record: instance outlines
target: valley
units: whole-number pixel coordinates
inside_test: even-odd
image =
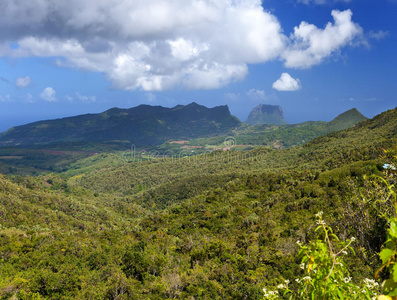
[[[308,244],[316,239],[316,214],[322,210],[324,220],[341,240],[346,241],[353,236],[356,240],[349,255],[344,260],[355,283],[374,276],[372,272],[382,264],[378,254],[385,239],[387,219],[378,212],[379,206],[370,205],[387,187],[372,185],[371,176],[384,176],[384,164],[397,162],[392,154],[385,156],[385,148],[394,154],[397,148],[397,113],[396,108],[360,122],[350,119],[358,113],[350,111],[329,123],[319,122],[290,125],[241,125],[232,137],[230,130],[224,135],[188,139],[184,136],[150,147],[134,147],[124,148],[101,142],[37,145],[0,149],[0,252],[0,296],[4,299],[130,299],[264,299],[263,289],[275,287],[285,280],[291,280],[291,289],[299,286],[293,279],[303,274],[297,241]],[[341,124],[355,125],[340,131]],[[270,145],[276,140],[281,145],[279,149]]]

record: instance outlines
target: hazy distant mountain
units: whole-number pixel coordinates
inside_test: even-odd
[[[287,123],[284,118],[284,114],[282,108],[279,106],[273,105],[259,104],[259,105],[253,108],[248,117],[245,123],[252,125],[263,124],[267,124],[278,125],[287,124]]]
[[[231,115],[227,106],[220,106],[209,108],[194,103],[183,106],[179,105],[172,108],[157,106],[142,105],[129,109],[113,108],[99,114],[89,114],[53,120],[41,121],[12,128],[5,132],[0,134],[0,147],[13,146],[45,145],[54,143],[75,142],[108,142],[112,141],[132,143],[136,145],[155,145],[163,143],[171,139],[187,139],[226,133],[232,129],[241,125],[240,121],[235,117]]]
[[[336,118],[329,122],[321,121],[309,121],[297,124],[272,125],[268,124],[259,124],[252,126],[245,125],[240,127],[235,133],[235,137],[241,144],[252,145],[265,145],[277,148],[287,148],[304,144],[320,136],[325,135],[334,131],[338,131],[346,129],[362,121],[367,120],[355,107],[337,116]]]
[[[330,122],[317,121],[290,125],[286,125],[281,107],[269,105],[260,105],[253,109],[249,118],[252,122],[257,121],[267,122],[267,126],[259,124],[254,126],[244,125],[235,117],[231,115],[227,106],[208,108],[194,103],[186,105],[179,105],[172,108],[144,105],[128,109],[113,108],[98,114],[89,114],[53,120],[41,121],[12,128],[0,134],[0,147],[13,147],[17,146],[26,147],[65,143],[114,143],[124,145],[125,143],[139,146],[158,145],[171,140],[188,140],[199,138],[232,135],[236,137],[240,143],[246,144],[265,145],[284,148],[302,144],[327,133],[346,129],[366,119],[357,109],[352,109],[340,115]],[[268,125],[271,122],[285,125]]]

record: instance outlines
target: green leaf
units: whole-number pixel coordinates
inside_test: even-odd
[[[379,255],[381,259],[383,264],[387,263],[391,257],[394,253],[394,251],[390,249],[386,248],[382,250]]]
[[[311,299],[314,300],[316,299],[316,296],[314,290],[311,294]]]
[[[388,279],[384,281],[383,286],[384,289],[386,293],[391,293],[391,291],[397,291],[397,286],[396,281],[395,283],[392,279]]]
[[[389,234],[393,237],[397,238],[397,222],[393,220],[390,225],[389,232]]]
[[[394,290],[388,294],[388,296],[393,297],[397,296],[397,288],[394,288]]]
[[[334,234],[330,234],[330,238],[331,236],[334,240],[339,241],[339,238]]]
[[[397,265],[395,265],[393,266],[393,270],[392,274],[394,282],[397,282]]]

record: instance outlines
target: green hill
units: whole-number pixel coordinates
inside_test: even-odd
[[[346,164],[378,158],[382,151],[382,147],[388,148],[397,136],[397,119],[396,110],[391,110],[371,120],[365,121],[354,127],[340,132],[334,132],[314,140],[306,145],[283,150],[275,150],[268,148],[260,148],[250,151],[217,151],[203,155],[183,157],[175,157],[171,159],[159,159],[154,158],[141,159],[137,156],[139,163],[129,162],[122,157],[113,156],[114,162],[118,162],[117,166],[113,168],[106,166],[102,169],[98,169],[78,178],[85,187],[90,187],[99,193],[108,191],[122,195],[131,195],[140,192],[144,186],[147,193],[153,186],[156,190],[165,183],[163,190],[167,190],[169,199],[177,199],[179,196],[169,194],[174,189],[176,194],[183,195],[179,181],[192,181],[192,189],[198,192],[202,191],[195,186],[201,179],[207,182],[204,188],[223,180],[227,181],[236,174],[244,174],[261,171],[284,170],[303,170],[337,168],[342,167]],[[143,195],[141,200],[156,198],[149,195]],[[189,194],[189,187],[184,187],[184,193]],[[107,179],[105,183],[99,179],[103,176]],[[159,165],[163,167],[159,172]],[[120,181],[116,178],[124,178]],[[129,182],[126,186],[124,182]]]
[[[141,146],[134,149],[138,151],[145,151],[152,154],[178,157],[182,155],[206,153],[215,149],[230,148],[234,150],[247,150],[264,146],[278,149],[289,148],[307,143],[315,138],[341,128],[347,128],[366,118],[356,111],[352,110],[342,114],[329,123],[319,121],[315,122],[305,122],[300,124],[279,126],[275,125],[259,125],[251,126],[243,123],[225,132],[220,128],[208,131],[215,135],[208,138],[208,132],[204,127],[198,128],[194,126],[175,129],[175,141],[159,145]],[[69,166],[83,158],[94,156],[98,153],[114,152],[118,150],[124,152],[131,150],[131,142],[118,140],[97,142],[82,141],[78,142],[65,142],[65,138],[58,136],[57,143],[32,145],[27,144],[23,147],[13,148],[0,148],[0,168],[4,174],[34,174],[51,171],[59,172],[67,170]],[[233,124],[236,120],[227,113],[223,114],[225,118],[221,121],[222,112],[226,111],[226,107],[210,109],[214,115],[210,116],[207,109],[202,107],[205,113],[195,111],[197,107],[193,104],[190,112],[183,106],[177,106],[174,117],[173,124],[189,124],[186,118],[195,119],[194,114],[207,115],[207,119],[216,118],[223,124],[227,124],[228,120]],[[162,111],[166,112],[167,117],[171,114],[170,109],[165,109],[161,107],[140,106],[131,110],[137,115],[144,115],[154,113],[158,114]],[[106,118],[120,115],[124,110],[112,109],[102,114],[90,116],[94,120],[102,115]],[[84,116],[51,121],[50,124],[59,124],[71,119],[81,120]],[[35,124],[30,124],[17,128],[18,132],[34,128]],[[147,136],[143,135],[140,140],[153,140],[153,131]],[[84,130],[89,131],[88,125],[82,125],[81,134]],[[188,139],[188,137],[196,136],[201,134],[206,137]],[[179,109],[184,109],[184,114],[178,116]],[[228,145],[224,140],[229,140],[234,145]],[[5,132],[5,140],[11,136]],[[70,130],[66,128],[65,135],[69,134]],[[200,124],[208,122],[201,119]],[[48,129],[50,133],[57,130]],[[89,160],[96,161],[98,157]],[[117,133],[111,133],[114,137]],[[92,169],[91,165],[86,167]],[[35,140],[34,136],[30,141]],[[181,120],[182,116],[186,120]],[[196,132],[192,132],[193,128]]]
[[[54,120],[37,122],[12,128],[0,135],[0,147],[25,146],[31,146],[66,143],[85,143],[94,142],[98,143],[109,142],[132,144],[139,146],[160,144],[173,139],[186,139],[223,134],[241,125],[240,121],[231,115],[227,106],[220,106],[213,108],[208,108],[194,103],[185,106],[179,105],[173,108],[168,108],[157,106],[142,105],[129,109],[122,109],[114,108],[99,114],[90,114]]]
[[[327,124],[328,129],[331,131],[338,131],[346,129],[362,121],[367,120],[367,118],[363,115],[355,108],[353,108],[341,114]]]
[[[220,145],[229,136],[233,136],[238,144],[258,146],[269,146],[275,148],[286,148],[304,144],[315,138],[333,131],[340,131],[367,119],[355,109],[350,110],[340,115],[330,122],[307,122],[291,125],[249,125],[242,123],[236,118],[231,116],[227,106],[221,106],[213,108],[207,108],[194,103],[185,106],[179,105],[173,108],[166,108],[159,106],[142,105],[129,109],[122,109],[114,108],[99,114],[90,114],[54,120],[41,121],[12,128],[0,134],[0,147],[15,147],[42,148],[62,151],[66,149],[78,151],[82,150],[95,152],[113,149],[127,149],[133,144],[139,147],[155,146],[174,140],[180,141],[184,140],[189,141],[192,146]],[[166,145],[167,149],[177,149],[178,147]],[[11,150],[7,155],[14,156]]]
[[[302,145],[316,138],[327,134],[334,131],[338,131],[346,129],[362,121],[367,120],[358,110],[354,108],[339,115],[330,122],[318,121],[310,121],[297,124],[285,125],[274,125],[266,124],[250,125],[244,124],[228,134],[235,139],[235,144],[240,145],[266,146],[278,149],[288,148],[296,146]],[[217,145],[221,145],[228,136],[222,136],[207,138],[201,138],[191,141],[190,144],[196,146]]]

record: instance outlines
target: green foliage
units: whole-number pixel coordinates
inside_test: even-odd
[[[368,279],[364,279],[362,285],[357,285],[352,282],[352,278],[342,257],[347,256],[349,251],[352,255],[356,255],[351,245],[355,238],[345,241],[341,241],[333,232],[331,227],[327,226],[325,222],[322,218],[322,211],[316,215],[318,227],[314,230],[319,232],[316,240],[311,241],[306,246],[297,241],[301,248],[299,254],[302,258],[301,263],[301,267],[304,271],[304,277],[295,279],[296,283],[295,287],[289,285],[290,281],[286,279],[285,284],[278,285],[276,291],[268,291],[265,287],[264,294],[264,299],[275,299],[281,292],[290,299],[372,299],[377,293],[379,285],[374,280]]]
[[[335,263],[332,281],[352,277],[355,284],[372,275],[373,268],[382,265],[377,254],[385,236],[385,216],[394,212],[394,208],[378,201],[380,195],[387,199],[387,189],[371,185],[370,177],[381,173],[383,160],[377,159],[383,148],[397,143],[389,137],[395,133],[395,119],[388,114],[342,133],[336,133],[312,142],[306,146],[283,150],[260,148],[249,151],[218,151],[190,157],[131,157],[131,153],[117,152],[91,155],[65,166],[66,171],[40,174],[35,176],[0,176],[0,297],[6,299],[236,299],[263,299],[262,286],[275,287],[287,278],[315,277],[312,266],[308,275],[309,257],[318,256],[316,270],[322,264],[333,266],[326,235],[332,245],[332,253],[338,253],[349,243],[348,238],[355,235],[357,242],[350,244],[356,255],[338,255],[336,262],[343,259],[343,268]],[[315,233],[313,229],[314,215],[323,210],[329,226],[334,229],[334,236],[322,227]],[[327,284],[327,291],[333,291],[333,282],[323,279],[330,273],[317,271],[319,287]],[[297,293],[303,288],[310,290],[309,282],[288,282],[288,289]],[[302,259],[306,258],[304,270],[300,269],[301,259],[296,258],[301,249],[295,241],[301,240],[307,248],[302,253]],[[30,172],[21,163],[19,171]],[[379,274],[387,279],[386,268]],[[63,165],[59,156],[57,164]]]
[[[356,108],[353,108],[341,114],[334,119],[330,122],[327,125],[330,131],[340,131],[348,128],[365,120],[367,120],[367,118],[360,113]]]
[[[375,187],[383,197],[379,201],[381,204],[389,209],[383,211],[383,215],[388,221],[388,225],[386,240],[379,255],[382,262],[381,266],[377,271],[375,275],[378,278],[383,278],[382,288],[384,294],[394,299],[397,295],[397,266],[396,268],[397,256],[397,199],[395,183],[396,183],[395,175],[396,175],[395,167],[397,160],[397,148],[391,150],[385,151],[384,159],[387,159],[388,164],[386,166],[386,178],[377,178],[379,181],[375,183]]]
[[[349,284],[350,279],[350,275],[341,257],[349,251],[355,254],[353,248],[350,246],[354,239],[347,242],[341,241],[333,232],[331,227],[327,226],[322,218],[321,213],[316,215],[318,219],[316,231],[321,230],[322,239],[311,241],[309,245],[301,246],[300,255],[303,255],[302,263],[307,271],[307,279],[299,293],[299,298],[321,298],[325,299],[352,298],[351,295],[355,293],[353,284]]]
[[[367,119],[356,109],[352,109],[338,116],[329,123],[320,121],[315,122],[311,121],[292,125],[270,125],[270,124],[250,126],[245,124],[234,130],[229,135],[233,135],[238,145],[257,145],[268,146],[274,148],[287,148],[302,145],[316,138],[330,133],[336,131],[340,131],[353,126],[358,123]],[[190,145],[208,147],[208,145],[216,145],[218,148],[223,143],[227,136],[220,137],[214,137],[195,139],[190,142]]]
[[[88,114],[54,120],[37,122],[15,127],[5,132],[0,135],[0,147],[43,145],[68,143],[85,143],[94,142],[98,143],[109,142],[115,142],[122,145],[129,145],[133,144],[137,146],[150,145],[158,145],[173,139],[186,139],[223,134],[239,126],[241,122],[231,115],[227,106],[219,106],[212,109],[193,103],[184,106],[180,105],[172,108],[157,106],[142,105],[129,109],[122,109],[114,108],[99,114]]]

